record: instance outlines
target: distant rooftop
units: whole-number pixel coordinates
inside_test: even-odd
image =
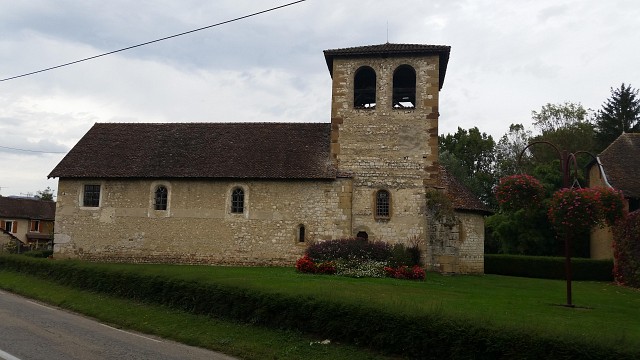
[[[636,198],[640,198],[640,168],[640,133],[623,133],[604,150],[599,155],[605,174],[610,185],[614,188],[622,191],[626,197]]]
[[[47,201],[33,198],[17,197],[0,197],[0,217],[11,219],[26,219],[49,220],[54,220],[56,203],[53,201]]]

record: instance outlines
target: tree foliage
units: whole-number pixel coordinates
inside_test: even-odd
[[[640,103],[639,90],[633,88],[629,85],[622,83],[619,88],[611,88],[611,96],[603,103],[602,108],[598,111],[596,121],[596,138],[598,142],[598,150],[602,150],[606,147],[624,132],[640,132]]]
[[[493,203],[492,189],[495,184],[495,178],[493,172],[495,160],[495,143],[491,135],[482,132],[476,127],[466,130],[458,127],[456,134],[439,135],[439,140],[440,162],[444,166],[484,202],[487,204]]]
[[[37,191],[35,197],[42,200],[49,201],[53,201],[53,190],[49,187],[48,186],[45,190],[41,190]]]
[[[508,132],[502,136],[496,145],[495,150],[495,177],[499,179],[503,177],[516,174],[519,171],[518,160],[522,152],[529,143],[532,136],[531,131],[526,131],[522,124],[511,124]],[[521,157],[520,166],[525,166],[531,162],[531,154],[529,150]]]
[[[593,152],[596,148],[596,143],[594,139],[595,133],[593,121],[594,116],[593,111],[585,109],[580,103],[565,102],[561,104],[547,104],[543,106],[539,112],[532,111],[532,118],[534,126],[540,133],[540,135],[533,137],[531,141],[547,141],[553,143],[561,150],[566,150],[572,153],[579,151],[584,151]],[[531,148],[531,152],[534,159],[538,164],[547,163],[558,158],[559,154],[549,146],[536,146]]]

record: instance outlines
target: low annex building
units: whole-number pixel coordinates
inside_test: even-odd
[[[420,242],[426,267],[445,272],[483,273],[484,207],[455,196],[451,182],[445,182],[438,161],[439,92],[444,81],[450,50],[449,46],[387,44],[324,51],[332,82],[331,123],[231,123],[95,124],[48,176],[59,178],[54,256],[104,261],[269,265],[292,265],[311,242],[355,236],[395,243]],[[453,197],[458,216],[456,222],[437,226],[438,220],[428,217],[427,191],[438,191]]]
[[[596,187],[600,186],[609,187],[622,191],[625,199],[627,209],[631,212],[640,209],[640,168],[640,133],[623,133],[597,156],[598,165],[594,162],[589,165],[588,174],[588,182],[590,187]],[[590,250],[591,258],[598,259],[613,259],[613,234],[609,227],[592,229],[590,239]]]
[[[0,247],[4,247],[12,243],[33,249],[50,247],[54,236],[55,202],[33,198],[19,197],[6,197],[0,196]]]

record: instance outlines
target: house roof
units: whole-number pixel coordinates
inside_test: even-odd
[[[0,217],[7,219],[24,219],[47,220],[54,220],[56,204],[55,202],[29,198],[0,197]]]
[[[419,55],[426,56],[430,56],[435,55],[439,56],[439,90],[443,85],[451,48],[450,46],[438,45],[408,44],[404,44],[384,43],[386,44],[364,46],[325,50],[324,53],[326,62],[331,75],[333,71],[333,62],[334,58],[376,57],[388,57],[411,56]]]
[[[329,123],[98,123],[91,128],[51,172],[47,177],[72,178],[261,178],[284,179],[334,179],[337,173],[329,157],[331,129]]]
[[[443,187],[447,192],[451,199],[455,210],[481,213],[487,215],[489,215],[493,213],[485,204],[480,201],[478,197],[473,194],[470,190],[451,174],[442,166],[440,168],[439,185]]]
[[[605,174],[610,185],[614,188],[623,191],[625,197],[636,198],[640,198],[640,166],[640,133],[623,133],[598,155]]]

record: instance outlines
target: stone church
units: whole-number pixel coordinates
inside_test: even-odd
[[[357,237],[392,243],[419,243],[426,268],[447,273],[483,273],[484,207],[438,165],[438,140],[439,94],[444,82],[450,51],[450,46],[387,44],[328,50],[324,54],[332,82],[331,123],[99,123],[94,125],[48,176],[59,178],[55,231],[54,256],[101,261],[252,265],[292,265],[310,243],[346,237]],[[455,208],[455,221],[445,223],[429,215],[427,196],[429,190],[447,194]]]

